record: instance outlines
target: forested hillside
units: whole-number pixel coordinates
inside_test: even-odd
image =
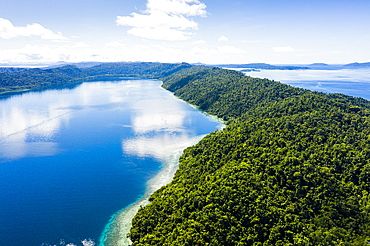
[[[67,65],[62,67],[46,69],[34,68],[36,69],[25,69],[9,68],[5,70],[6,72],[0,73],[0,93],[4,93],[48,88],[64,86],[79,83],[86,81],[103,80],[110,80],[125,77],[154,78],[158,78],[166,76],[186,68],[191,67],[191,65],[185,63],[179,64],[151,63],[146,63],[139,62],[135,63],[104,63],[92,67],[80,68],[74,65]]]
[[[141,209],[135,217],[129,236],[134,245],[316,245],[368,245],[370,236],[370,102],[363,99],[337,94],[330,95],[291,87],[278,82],[247,77],[238,72],[215,68],[193,67],[163,78],[163,86],[181,98],[200,107],[203,110],[229,121],[226,129],[212,133],[195,146],[186,149],[180,160],[179,168],[172,182],[154,193],[150,199],[152,203]]]
[[[0,67],[0,73],[11,73],[18,72],[25,69],[25,68],[9,67]]]
[[[179,168],[172,182],[154,193],[150,199],[152,203],[141,209],[135,217],[129,236],[134,245],[310,245],[369,245],[370,235],[370,101],[339,94],[327,94],[296,88],[273,81],[248,77],[239,72],[217,68],[200,67],[187,64],[135,63],[103,63],[95,66],[82,68],[72,65],[49,69],[7,69],[0,73],[0,93],[64,86],[91,80],[115,79],[125,77],[156,78],[164,81],[163,87],[169,90],[182,99],[198,106],[202,110],[224,119],[227,123],[226,129],[212,133],[196,145],[185,150],[180,160]]]

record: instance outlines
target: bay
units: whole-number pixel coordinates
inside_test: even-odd
[[[365,99],[370,100],[370,68],[364,68],[362,69],[347,69],[325,70],[272,70],[263,70],[247,72],[243,72],[248,76],[262,78],[266,78],[284,83],[293,86],[326,93],[339,93],[356,97],[360,97]],[[242,68],[234,70],[242,70]]]
[[[130,224],[130,220],[140,205],[145,204],[148,196],[154,191],[170,181],[178,165],[177,161],[183,149],[194,144],[207,134],[223,127],[221,123],[188,105],[160,87],[161,82],[156,80],[124,80],[118,81],[84,83],[73,88],[24,93],[0,99],[0,244],[16,246],[79,245],[89,246],[96,245],[108,245],[118,240],[127,245],[126,234]]]

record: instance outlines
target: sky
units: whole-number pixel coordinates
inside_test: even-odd
[[[370,62],[370,0],[362,0],[212,0],[83,0],[2,0],[0,4],[0,64],[33,64],[62,62],[87,62],[91,61],[106,62],[135,61],[158,62],[181,62],[214,64],[249,63],[292,64],[326,63],[331,64],[343,64],[355,62]]]

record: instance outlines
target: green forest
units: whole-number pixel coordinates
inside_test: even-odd
[[[176,72],[182,69],[192,66],[186,63],[178,64],[152,63],[137,62],[135,63],[103,63],[92,67],[80,68],[75,65],[67,65],[62,67],[41,69],[41,68],[28,69],[8,68],[0,68],[0,94],[29,91],[30,90],[42,89],[60,87],[77,84],[82,82],[89,81],[110,80],[115,79],[135,77],[142,78],[159,78]]]
[[[5,92],[36,89],[80,83],[84,81],[134,77],[159,79],[163,81],[163,87],[182,99],[197,106],[203,111],[225,120],[227,126],[224,130],[212,132],[196,145],[185,149],[172,182],[155,192],[150,198],[151,204],[141,208],[132,221],[132,227],[128,236],[134,245],[220,245],[370,245],[370,102],[364,99],[338,94],[326,94],[293,87],[274,81],[249,77],[239,72],[225,69],[185,64],[137,63],[104,63],[88,68],[80,68],[71,65],[49,69],[30,69],[0,73],[0,91]]]
[[[367,245],[370,240],[370,117],[370,101],[338,94],[327,94],[296,88],[273,81],[248,77],[239,72],[217,68],[193,67],[163,78],[163,87],[171,91],[180,98],[198,106],[202,110],[228,121],[226,129],[212,133],[195,146],[186,149],[180,159],[179,167],[172,182],[154,193],[150,198],[151,204],[141,208],[135,217],[129,236],[134,245]]]

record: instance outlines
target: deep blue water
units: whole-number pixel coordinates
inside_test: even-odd
[[[330,70],[266,70],[247,72],[245,74],[252,77],[267,78],[297,87],[318,91],[328,93],[340,93],[352,96],[366,98],[364,99],[370,100],[370,69],[352,69]]]
[[[59,245],[114,245],[110,242],[119,241],[127,245],[125,236],[129,227],[130,220],[140,205],[145,205],[145,200],[152,191],[169,182],[176,167],[176,161],[184,148],[197,142],[203,135],[220,128],[220,124],[191,107],[160,87],[160,82],[153,80],[129,80],[127,81],[83,83],[75,88],[26,93],[0,99],[0,245],[22,246]],[[259,72],[249,72],[245,74],[255,77],[267,78],[298,87],[330,93],[340,93],[370,99],[370,69],[358,69],[356,70],[263,70]]]
[[[117,230],[123,225],[118,225],[112,216],[154,189],[170,181],[176,166],[176,161],[182,149],[198,141],[202,136],[220,128],[221,124],[199,112],[160,87],[161,82],[154,80],[128,80],[124,81],[84,83],[72,89],[50,90],[26,93],[0,99],[0,245],[14,246],[67,245],[99,245],[100,238],[110,230]],[[110,233],[107,238],[113,238]]]

